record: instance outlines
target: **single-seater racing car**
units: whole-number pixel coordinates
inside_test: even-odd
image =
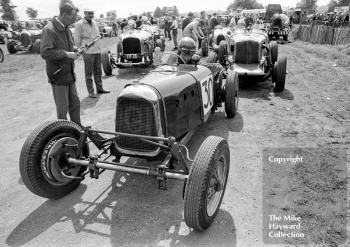
[[[151,72],[137,82],[126,85],[117,99],[115,119],[115,129],[111,131],[94,129],[90,127],[82,127],[70,121],[64,120],[59,120],[47,122],[36,128],[28,137],[22,147],[19,164],[21,176],[26,187],[35,194],[45,198],[56,199],[62,198],[77,188],[86,175],[96,179],[106,170],[119,171],[154,176],[160,189],[166,189],[167,179],[171,178],[184,181],[184,219],[188,226],[200,231],[206,229],[213,221],[220,207],[225,191],[230,165],[230,155],[228,143],[225,139],[215,136],[210,136],[205,139],[193,160],[190,158],[186,143],[198,127],[206,123],[219,98],[224,100],[227,117],[235,117],[238,105],[238,95],[237,74],[232,70],[223,87],[219,87],[221,82],[217,81],[218,76],[208,67],[196,64],[181,64],[177,63],[158,64]],[[137,164],[119,161],[122,156],[139,157],[145,160],[144,164]],[[88,142],[92,142],[102,153],[96,155],[90,155]],[[226,98],[217,97],[218,92]],[[192,61],[199,61],[198,57],[194,57]],[[153,166],[146,162],[152,160]]]

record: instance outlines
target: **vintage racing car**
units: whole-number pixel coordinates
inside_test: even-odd
[[[157,32],[155,27],[150,26],[148,27],[144,27],[140,30],[133,30],[125,33],[121,35],[121,39],[117,42],[117,54],[113,54],[113,53],[107,50],[102,51],[102,65],[105,75],[111,75],[113,68],[122,68],[136,66],[147,67],[153,63],[153,54],[155,47],[159,46],[160,48],[164,50],[165,44],[164,38]]]
[[[281,37],[282,37],[284,41],[288,41],[289,30],[288,28],[289,24],[289,20],[288,17],[283,14],[274,14],[271,21],[270,25],[268,29],[268,35],[270,40],[277,39],[277,40]]]
[[[64,197],[76,188],[88,173],[91,178],[97,179],[103,171],[108,170],[127,172],[155,176],[160,189],[166,189],[168,178],[176,179],[184,181],[183,195],[184,201],[184,218],[187,225],[199,231],[206,229],[213,221],[220,207],[225,191],[230,165],[230,153],[227,141],[221,137],[213,136],[207,137],[200,147],[194,159],[190,159],[186,143],[198,127],[206,123],[219,98],[224,100],[227,117],[235,117],[238,105],[238,75],[231,70],[225,83],[214,79],[216,77],[208,67],[196,64],[192,65],[175,63],[159,65],[143,78],[138,81],[125,86],[117,100],[114,131],[97,130],[90,127],[82,127],[70,121],[64,120],[59,120],[47,122],[36,128],[28,137],[23,145],[20,156],[19,166],[22,179],[27,188],[35,194],[45,198],[56,199]],[[122,156],[142,158],[143,164],[136,164],[132,162],[119,162]],[[89,148],[90,141],[102,152],[97,155],[90,155]],[[153,164],[148,163],[149,159]]]
[[[241,77],[254,77],[254,79],[262,80],[266,80],[270,77],[272,77],[272,82],[275,83],[275,91],[280,92],[284,90],[285,86],[287,60],[287,56],[278,56],[278,46],[277,42],[273,41],[269,43],[268,35],[263,31],[261,29],[259,24],[249,29],[241,28],[237,28],[232,35],[230,42],[220,41],[220,44],[218,48],[219,53],[215,53],[215,49],[209,53],[207,61],[211,63],[212,62],[219,61],[224,67],[233,69]]]
[[[233,31],[230,28],[226,27],[222,27],[221,25],[217,25],[219,26],[216,26],[212,34],[209,35],[209,45],[211,52],[208,53],[211,54],[210,58],[208,55],[208,62],[215,62],[219,61],[222,64],[226,63],[225,62],[226,57],[225,56],[228,42],[230,42],[232,34]],[[213,57],[213,52],[217,53],[216,54],[215,57]]]
[[[40,53],[40,43],[42,30],[38,28],[38,27],[34,25],[30,25],[28,30],[23,30],[16,38],[12,39],[8,39],[7,44],[7,48],[9,53],[12,54],[17,52],[18,51],[28,51],[28,50],[33,52]]]

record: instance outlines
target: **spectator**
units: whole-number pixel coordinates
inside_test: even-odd
[[[175,16],[172,16],[172,21],[173,19],[171,26],[170,25],[170,29],[172,32],[172,37],[174,45],[174,50],[177,50],[178,46],[177,41],[178,27],[178,23]]]
[[[182,25],[182,32],[183,32],[186,26],[191,22],[192,22],[194,15],[192,12],[189,12],[187,17],[183,20]]]
[[[217,25],[219,25],[219,23],[216,16],[216,13],[213,13],[213,16],[210,21],[210,26],[211,30],[214,30]]]
[[[207,36],[209,32],[209,23],[205,16],[205,11],[201,11],[200,14],[200,20],[199,20],[202,32],[205,35],[203,36]],[[198,38],[198,46],[199,50],[201,48],[201,44],[202,40],[201,38]]]
[[[139,16],[137,20],[136,21],[136,28],[139,28],[142,24],[142,16]]]
[[[196,44],[198,43],[198,39],[204,39],[205,37],[201,29],[201,26],[199,25],[199,21],[195,20],[186,26],[186,27],[183,32],[183,36],[186,37],[192,38],[195,42]],[[201,22],[201,25],[203,25],[203,22]]]
[[[46,25],[42,32],[41,39],[41,45],[40,49],[42,58],[46,60],[46,69],[48,80],[51,85],[58,119],[67,119],[67,112],[69,112],[70,120],[80,125],[81,125],[80,116],[80,102],[76,88],[76,79],[74,71],[74,61],[79,57],[74,51],[72,34],[68,26],[75,22],[77,15],[78,9],[69,3],[60,6],[60,13],[58,17],[54,17],[53,20]]]
[[[171,31],[170,27],[172,23],[172,22],[169,17],[166,17],[165,26],[165,32],[168,38],[169,38],[169,42],[171,39]]]
[[[85,66],[85,79],[88,93],[90,98],[96,98],[94,91],[92,76],[94,77],[94,81],[96,85],[96,90],[97,94],[111,93],[103,89],[102,82],[101,56],[101,46],[100,41],[98,41],[83,54],[83,58]],[[75,24],[75,44],[79,47],[88,43],[98,36],[100,36],[99,30],[97,24],[93,19],[94,15],[94,11],[89,9],[85,9],[84,14],[84,18]]]

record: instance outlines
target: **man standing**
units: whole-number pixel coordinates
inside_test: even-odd
[[[220,24],[217,19],[216,14],[217,13],[213,13],[213,16],[210,21],[210,26],[211,30],[214,30],[216,26]]]
[[[194,15],[192,12],[189,12],[188,15],[189,16],[185,18],[182,23],[182,33],[183,31],[188,24],[192,22]]]
[[[170,25],[170,30],[172,30],[172,37],[174,45],[174,50],[177,50],[177,45],[178,47],[177,41],[178,27],[178,23],[175,16],[172,16],[172,21],[173,19],[171,26]]]
[[[83,58],[85,66],[85,77],[87,89],[90,97],[95,98],[92,76],[94,76],[94,81],[96,85],[96,90],[98,94],[109,93],[111,92],[103,89],[102,82],[101,56],[101,48],[100,41],[98,41],[83,54]],[[97,24],[93,19],[94,15],[94,11],[89,9],[84,9],[84,15],[85,17],[75,24],[75,43],[78,48],[90,42],[95,38],[100,35],[99,30]]]
[[[41,42],[41,55],[46,61],[46,69],[48,80],[52,87],[57,114],[57,119],[67,119],[67,112],[69,112],[70,120],[80,125],[81,125],[80,116],[80,102],[75,86],[76,79],[74,71],[74,60],[78,58],[78,56],[74,51],[73,45],[74,46],[72,34],[68,26],[75,22],[78,10],[77,8],[70,4],[67,3],[60,6],[60,13],[58,17],[54,17],[52,21],[47,24],[42,31]]]

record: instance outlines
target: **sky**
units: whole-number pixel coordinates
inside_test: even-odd
[[[176,5],[180,12],[181,13],[186,13],[190,11],[197,12],[204,10],[226,10],[227,6],[234,0],[170,0],[172,1],[164,0],[87,0],[73,0],[73,2],[82,12],[84,8],[90,8],[94,10],[97,17],[101,14],[105,14],[108,10],[117,10],[117,17],[126,17],[132,14],[139,14],[146,11],[154,11],[157,6],[161,8],[164,6],[171,6]],[[18,6],[15,10],[20,20],[26,20],[28,18],[25,12],[27,7],[31,7],[38,10],[38,18],[52,17],[58,14],[58,10],[59,0],[11,0],[12,4]],[[302,0],[256,0],[265,6],[270,3],[280,3],[284,7],[295,7],[297,2]],[[318,6],[326,5],[330,0],[318,0]]]

